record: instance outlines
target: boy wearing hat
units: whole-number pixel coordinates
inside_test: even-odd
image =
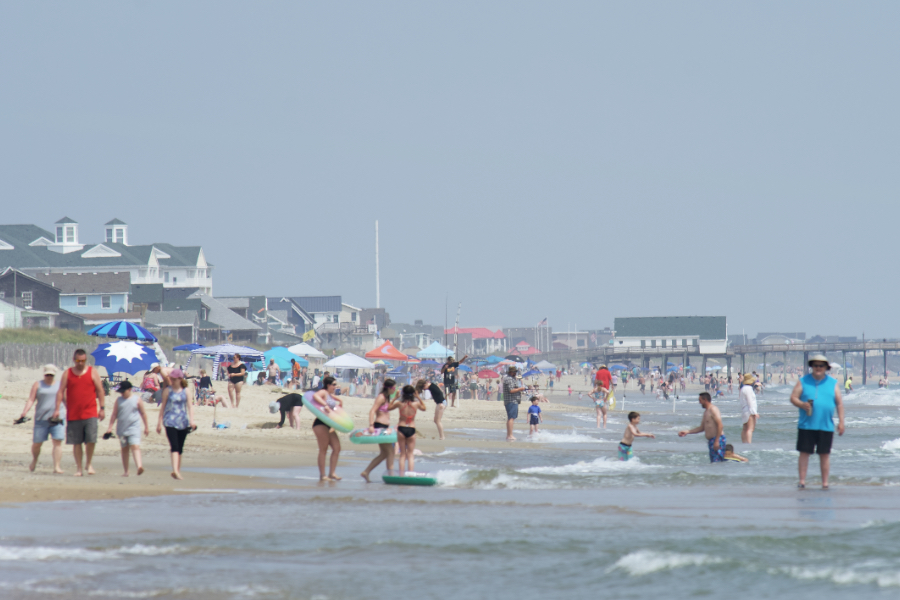
[[[111,434],[113,424],[117,423],[116,431],[121,447],[121,456],[124,469],[123,477],[129,477],[129,447],[133,455],[138,476],[144,472],[140,450],[141,432],[140,425],[143,421],[143,432],[145,436],[150,434],[143,402],[140,395],[132,393],[132,384],[126,380],[118,386],[117,391],[121,394],[116,400],[107,432],[104,438],[108,439]]]
[[[752,374],[745,374],[742,380],[739,395],[743,426],[742,427],[741,437],[743,443],[752,443],[753,434],[758,418],[757,399],[753,387],[756,381]]]
[[[799,479],[798,488],[805,488],[806,478],[810,456],[816,452],[819,456],[823,490],[829,488],[828,480],[830,468],[830,454],[835,428],[833,417],[836,408],[840,420],[837,429],[839,437],[845,432],[844,411],[840,386],[836,379],[827,375],[830,365],[824,355],[816,354],[809,358],[808,366],[813,370],[799,380],[791,393],[790,402],[799,409],[797,450],[800,454],[798,462]]]

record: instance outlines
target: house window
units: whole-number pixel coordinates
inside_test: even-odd
[[[65,226],[66,238],[66,243],[75,243],[76,240],[75,235],[75,226]]]
[[[105,295],[107,296],[101,296],[101,307],[105,309],[107,309],[111,308],[111,296]]]
[[[577,342],[577,346],[580,347],[584,347],[585,345],[585,340],[583,339],[578,339]]]
[[[646,348],[646,340],[641,340],[640,343],[640,347],[643,348],[641,349]]]
[[[169,283],[170,279],[169,274],[169,272],[165,272],[164,275],[164,281],[165,283]]]
[[[115,231],[115,242],[118,243],[124,243],[124,229],[122,228],[116,228]]]
[[[56,228],[56,243],[61,244],[59,243],[63,243],[64,239],[64,229],[61,225]]]
[[[33,309],[32,300],[32,291],[23,291],[21,295],[23,308],[28,309]]]
[[[682,339],[682,347],[685,347],[685,349],[688,345],[687,339]]]
[[[0,291],[0,299],[5,299],[5,291]]]
[[[662,348],[666,348],[666,340],[661,340],[661,346]]]
[[[651,340],[651,348],[656,348],[656,340]]]
[[[172,283],[175,284],[177,284],[177,277],[173,277]]]
[[[87,305],[87,300],[86,296],[78,296],[77,299],[77,306],[82,307],[88,306]]]
[[[697,339],[696,338],[691,340],[692,343],[690,344],[695,347],[699,344],[697,344]]]
[[[355,323],[358,319],[357,312],[352,312],[351,315],[351,321]]]
[[[111,243],[114,241],[113,233],[113,229],[111,228],[106,228],[106,242]]]

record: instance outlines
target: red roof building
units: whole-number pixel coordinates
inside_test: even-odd
[[[486,328],[463,328],[453,327],[444,331],[446,335],[451,336],[455,334],[464,335],[471,335],[474,355],[487,355],[497,353],[502,353],[506,351],[506,337],[502,330],[492,331]]]

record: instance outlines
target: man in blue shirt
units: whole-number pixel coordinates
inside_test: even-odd
[[[800,454],[798,466],[799,472],[799,488],[805,488],[806,478],[810,456],[815,452],[819,455],[823,490],[829,488],[828,481],[830,466],[830,454],[835,427],[833,417],[836,408],[839,419],[837,431],[839,436],[845,432],[844,411],[840,387],[837,381],[826,373],[831,368],[825,355],[817,354],[810,357],[809,364],[813,372],[802,377],[794,387],[789,401],[799,409],[797,450]]]

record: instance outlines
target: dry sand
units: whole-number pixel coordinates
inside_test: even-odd
[[[317,450],[311,427],[313,418],[308,410],[301,411],[300,431],[288,428],[275,429],[281,414],[269,414],[268,404],[286,392],[273,386],[244,386],[240,409],[218,409],[216,419],[220,422],[230,421],[231,429],[212,429],[213,411],[212,407],[194,407],[197,431],[188,436],[183,461],[185,481],[176,481],[170,478],[169,450],[166,437],[155,433],[158,411],[155,405],[147,407],[151,433],[143,438],[141,445],[146,472],[138,478],[132,463],[130,477],[123,478],[118,440],[98,440],[94,460],[95,476],[73,477],[74,468],[71,447],[63,445],[62,475],[52,475],[51,442],[45,443],[35,473],[28,472],[33,421],[20,425],[12,425],[23,409],[32,385],[42,376],[38,369],[11,369],[0,366],[0,502],[111,499],[226,488],[255,488],[276,487],[275,483],[251,477],[191,472],[190,468],[280,468],[315,465]],[[475,428],[504,430],[506,417],[502,404],[496,401],[462,400],[460,408],[446,409],[443,420],[445,429]],[[448,432],[446,441],[439,441],[433,419],[434,403],[428,402],[428,411],[417,416],[418,446],[424,452],[441,452],[446,445],[487,447],[507,445],[502,441],[460,440]],[[551,402],[542,405],[546,428],[553,429],[553,412],[591,411],[586,402],[579,402],[576,394],[570,397],[565,393],[550,396]],[[359,426],[366,424],[373,399],[342,396],[345,407]],[[377,446],[351,445],[345,434],[341,436],[343,450],[353,449],[356,454],[377,453]],[[555,389],[564,390],[569,383],[576,390],[586,391],[582,376],[569,376]],[[344,477],[356,477],[358,472],[343,459],[337,472]],[[226,393],[226,383],[216,381],[215,390]],[[109,416],[115,397],[114,392],[106,403]],[[108,420],[101,423],[100,432],[106,432]]]

